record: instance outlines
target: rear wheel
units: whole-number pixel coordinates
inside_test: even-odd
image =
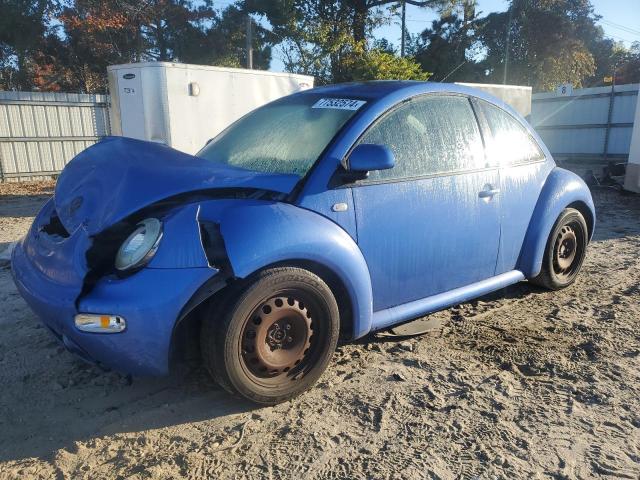
[[[575,280],[583,264],[588,240],[588,232],[586,222],[583,216],[578,210],[567,208],[562,213],[556,222],[546,245],[541,271],[538,276],[530,280],[533,283],[554,290],[560,289],[571,285]]]
[[[337,304],[329,287],[316,275],[304,269],[288,267],[265,270],[256,275],[240,293],[234,295],[224,304],[212,308],[204,323],[201,340],[205,364],[216,380],[226,389],[261,404],[275,404],[297,396],[312,386],[327,366],[335,349],[339,331],[339,317]]]

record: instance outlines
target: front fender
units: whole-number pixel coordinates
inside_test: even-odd
[[[201,242],[199,225],[197,219],[199,205],[195,204],[189,204],[179,208],[175,209],[163,217],[163,236],[160,242],[158,250],[150,262],[147,268],[208,268],[208,263]]]
[[[370,331],[372,318],[372,292],[370,275],[364,257],[353,239],[335,223],[315,213],[286,203],[244,200],[236,202],[222,210],[215,205],[202,204],[198,219],[213,221],[219,223],[228,258],[235,276],[243,278],[269,265],[280,262],[305,260],[320,264],[328,268],[340,278],[350,297],[353,310],[353,334],[355,338],[363,336]]]
[[[561,213],[566,207],[577,202],[583,203],[589,210],[591,214],[591,234],[595,223],[595,210],[591,194],[587,186],[579,176],[567,170],[556,167],[549,174],[542,189],[532,216],[519,257],[517,269],[521,271],[527,278],[532,278],[540,274],[546,244],[554,224]]]

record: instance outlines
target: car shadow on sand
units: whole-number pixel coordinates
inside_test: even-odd
[[[203,367],[196,364],[181,364],[167,378],[131,378],[117,373],[104,371],[77,358],[60,347],[19,299],[15,305],[21,309],[17,319],[22,325],[14,331],[13,350],[7,353],[1,365],[10,370],[13,364],[18,364],[15,374],[7,373],[2,374],[5,390],[0,393],[0,462],[36,457],[51,460],[61,449],[74,452],[80,448],[77,442],[90,442],[101,437],[122,434],[144,435],[145,430],[166,429],[166,434],[178,437],[180,426],[204,421],[222,429],[242,425],[259,406],[231,395],[217,386]],[[500,299],[521,298],[542,293],[541,289],[522,283],[481,298],[484,302],[489,303]],[[372,334],[353,343],[360,344],[387,342],[401,342],[405,337],[388,337]],[[0,333],[0,345],[6,340]],[[9,355],[13,355],[13,361],[6,362]]]
[[[3,287],[0,315],[3,319],[0,336],[0,462],[13,461],[34,457],[51,460],[60,450],[76,451],[79,447],[78,443],[118,434],[138,434],[149,430],[169,428],[167,435],[178,435],[181,425],[206,421],[227,429],[247,422],[246,414],[258,407],[229,394],[216,385],[202,366],[180,364],[170,376],[163,378],[133,378],[113,372],[109,372],[84,362],[66,351],[46,330],[28,309],[6,277],[11,274],[6,268],[0,270],[0,283]]]
[[[246,421],[241,415],[259,407],[231,395],[212,383],[203,371],[197,369],[181,379],[175,376],[157,379],[132,379],[112,373],[98,373],[97,382],[79,383],[65,379],[51,383],[36,394],[15,387],[12,397],[14,404],[9,408],[11,417],[0,423],[1,438],[0,447],[0,462],[36,457],[50,460],[61,449],[73,452],[78,450],[77,442],[89,441],[100,437],[121,434],[135,434],[168,427],[178,427],[178,431],[168,431],[169,435],[178,435],[180,425],[203,421],[217,422],[226,427],[236,422],[240,425]],[[32,380],[30,374],[25,374],[25,381]],[[74,367],[80,370],[85,367]]]

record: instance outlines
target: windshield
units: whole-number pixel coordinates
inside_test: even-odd
[[[319,94],[301,94],[285,97],[255,110],[233,124],[202,149],[197,155],[208,160],[248,170],[270,173],[291,174],[304,176],[339,130],[366,102],[361,100],[323,97]]]

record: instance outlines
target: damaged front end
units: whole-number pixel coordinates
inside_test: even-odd
[[[130,272],[119,272],[113,264],[120,245],[137,225],[134,219],[123,221],[113,228],[92,238],[81,227],[70,233],[54,229],[55,221],[50,221],[56,210],[50,200],[38,216],[29,233],[15,248],[12,257],[12,269],[16,285],[27,302],[53,334],[71,351],[88,361],[127,373],[145,375],[161,375],[167,373],[170,344],[175,323],[196,292],[220,271],[208,266],[200,238],[193,204],[180,212],[167,213],[163,239],[156,254],[160,253],[163,241],[167,241],[166,248],[160,256],[152,258],[146,266]],[[181,236],[177,230],[182,230],[185,238],[191,237],[195,248],[189,253],[182,249],[175,253],[176,262],[166,262],[172,256],[168,249]],[[194,225],[193,231],[183,228],[188,222]],[[184,219],[190,215],[190,221],[178,226]]]
[[[169,354],[175,325],[191,311],[225,285],[233,276],[216,220],[234,203],[244,199],[283,200],[294,187],[298,176],[254,172],[221,165],[162,146],[125,138],[109,138],[84,151],[68,164],[58,180],[54,196],[41,210],[27,235],[15,248],[12,258],[14,279],[21,294],[46,325],[68,348],[86,359],[123,372],[135,374],[164,374],[168,372]],[[199,219],[200,206],[207,204],[207,219]]]
[[[255,189],[235,189],[220,192],[208,191],[162,201],[144,208],[95,235],[90,235],[82,226],[69,233],[60,221],[52,199],[46,204],[35,220],[29,233],[16,247],[12,261],[15,281],[22,296],[65,347],[87,360],[122,372],[143,375],[162,375],[168,373],[171,347],[176,325],[192,311],[233,280],[233,270],[226,256],[225,246],[217,223],[211,220],[241,198],[269,197],[277,194],[265,191],[260,195]],[[128,269],[117,269],[117,258],[123,244],[150,217],[161,223],[162,234],[151,255],[145,258],[145,262]],[[206,200],[208,215],[207,220],[199,218],[200,204]]]

